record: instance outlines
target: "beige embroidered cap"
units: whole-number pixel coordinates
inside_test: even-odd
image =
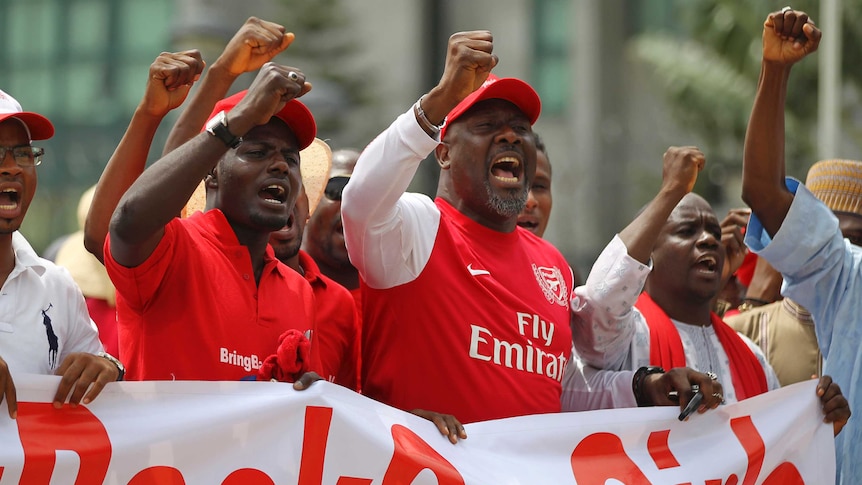
[[[819,161],[810,167],[805,185],[816,197],[822,201],[833,211],[852,213],[862,215],[862,162],[858,161],[837,159]]]

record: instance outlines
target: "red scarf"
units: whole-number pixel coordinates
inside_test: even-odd
[[[733,386],[739,401],[752,397],[767,391],[766,375],[758,359],[747,345],[734,330],[721,320],[715,313],[711,313],[711,322],[717,336],[729,359]],[[644,316],[650,331],[650,364],[660,366],[666,369],[687,366],[681,339],[678,331],[671,320],[646,292],[642,292],[635,305]]]

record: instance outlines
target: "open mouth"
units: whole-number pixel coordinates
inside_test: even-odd
[[[530,219],[518,219],[517,224],[519,226],[531,231],[535,230],[539,225],[537,221]]]
[[[0,192],[0,210],[14,210],[18,208],[19,200],[20,196],[17,190],[12,188],[6,188]]]
[[[520,162],[516,157],[507,156],[494,161],[491,167],[491,173],[493,177],[502,182],[505,183],[513,184],[518,182],[522,171]]]
[[[287,192],[283,186],[275,184],[271,184],[260,191],[260,196],[265,202],[276,205],[282,205],[286,200]]]
[[[697,260],[694,266],[699,272],[706,273],[716,273],[718,269],[718,261],[716,257],[709,255],[703,256]]]

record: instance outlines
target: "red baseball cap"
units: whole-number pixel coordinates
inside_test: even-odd
[[[18,101],[8,94],[0,90],[0,122],[13,117],[24,123],[29,132],[31,140],[43,140],[51,138],[54,134],[54,127],[50,121],[45,117],[39,114],[31,112],[25,112]]]
[[[541,113],[541,101],[535,90],[528,83],[516,78],[499,78],[490,73],[487,79],[482,86],[468,96],[452,109],[446,118],[446,125],[441,130],[440,137],[441,141],[445,135],[447,127],[465,112],[478,102],[489,99],[503,99],[515,104],[530,120],[531,124],[535,123]]]
[[[314,141],[316,134],[316,123],[309,109],[302,103],[295,99],[291,99],[285,105],[275,116],[285,122],[298,139],[300,150],[307,148]],[[243,98],[246,94],[248,90],[244,90],[217,102],[207,121],[222,111],[228,112],[236,106]]]

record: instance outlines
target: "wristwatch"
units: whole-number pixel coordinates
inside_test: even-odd
[[[116,358],[110,354],[106,352],[100,352],[96,354],[96,355],[107,360],[116,366],[118,370],[118,376],[117,381],[122,381],[124,377],[125,372],[125,368],[123,364]]]
[[[243,142],[242,137],[236,136],[229,131],[225,112],[220,110],[212,119],[207,122],[206,127],[207,132],[223,142],[227,147],[235,149]]]

